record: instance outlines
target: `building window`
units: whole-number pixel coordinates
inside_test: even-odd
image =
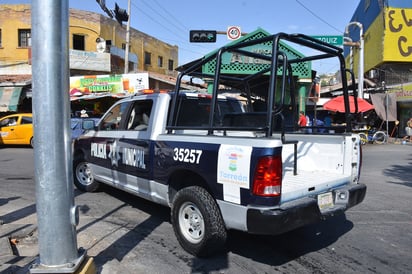
[[[145,52],[144,57],[144,64],[147,65],[151,65],[151,53],[147,52]]]
[[[85,50],[85,36],[83,35],[73,34],[73,49],[78,50]]]
[[[172,59],[169,59],[168,64],[168,70],[172,70],[170,71],[174,70],[174,63]]]
[[[162,56],[158,56],[158,67],[163,67],[163,57]]]
[[[0,49],[2,46],[2,31],[0,28]]]
[[[31,30],[29,29],[19,29],[18,32],[18,47],[29,47],[30,45]]]
[[[125,50],[126,50],[126,44],[124,43],[122,43],[122,49]],[[129,53],[131,50],[131,46],[129,43]]]

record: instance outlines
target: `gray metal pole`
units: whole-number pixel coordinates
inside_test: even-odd
[[[345,34],[349,34],[349,26],[354,25],[356,25],[359,29],[360,33],[359,50],[359,55],[358,74],[358,97],[363,98],[364,96],[363,92],[364,88],[363,89],[364,83],[364,41],[363,30],[363,26],[361,23],[357,22],[351,22],[346,26],[345,30]]]
[[[388,141],[390,136],[389,135],[389,124],[388,115],[389,101],[388,90],[386,89],[386,85],[384,80],[382,83],[383,89],[384,87],[385,97],[385,107],[386,123],[386,127],[387,141]]]
[[[128,0],[128,15],[129,15],[127,23],[126,32],[126,39],[125,58],[125,65],[124,72],[126,75],[129,71],[129,54],[130,36],[130,31],[131,13],[131,0]]]
[[[75,227],[78,221],[78,212],[74,204],[71,163],[70,116],[69,84],[68,31],[68,0],[57,1],[53,0],[32,0],[32,58],[33,62],[32,73],[34,128],[34,157],[36,196],[36,203],[39,237],[39,261],[31,267],[31,273],[73,273],[84,258],[84,252],[77,249],[76,231]]]
[[[364,44],[363,25],[360,23],[358,23],[358,27],[360,28],[360,39],[359,58],[359,70],[358,74],[359,88],[359,97],[363,99],[364,97]]]

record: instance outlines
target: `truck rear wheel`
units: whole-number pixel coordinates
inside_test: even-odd
[[[174,231],[179,242],[186,251],[198,257],[206,257],[223,250],[226,242],[227,234],[220,212],[216,203],[209,193],[203,188],[196,186],[193,186],[182,189],[177,193],[173,202],[171,213],[171,218]]]
[[[88,162],[87,162],[81,157],[76,157],[73,163],[74,183],[77,188],[82,191],[89,192],[93,192],[97,190],[99,186],[99,184],[94,178],[92,173],[91,172]]]

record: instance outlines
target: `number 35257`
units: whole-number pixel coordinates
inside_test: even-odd
[[[202,150],[193,149],[183,148],[174,148],[173,160],[176,161],[188,163],[192,163],[199,164],[202,153]]]

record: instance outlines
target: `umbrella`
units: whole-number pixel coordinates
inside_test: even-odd
[[[324,103],[323,107],[325,110],[329,110],[335,112],[345,112],[344,95],[333,98],[325,103]],[[365,100],[361,98],[357,98],[358,112],[365,112],[369,110],[374,109],[374,106]],[[355,107],[354,98],[353,96],[349,96],[350,113],[354,113],[355,111]]]

